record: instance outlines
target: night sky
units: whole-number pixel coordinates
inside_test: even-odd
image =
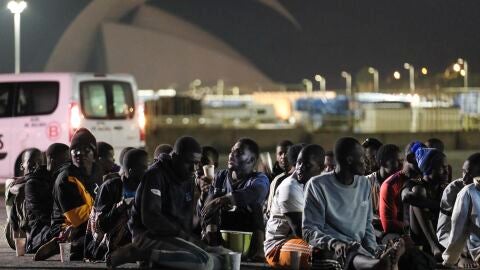
[[[193,23],[222,39],[251,61],[276,82],[297,83],[303,78],[319,73],[326,76],[328,88],[343,86],[343,80],[340,76],[340,71],[345,70],[355,73],[364,66],[374,66],[380,70],[380,76],[401,70],[404,62],[411,62],[415,67],[427,66],[431,73],[441,72],[460,56],[468,60],[471,72],[478,72],[480,65],[480,1],[453,1],[433,0],[411,1],[326,1],[322,0],[302,1],[280,1],[299,23],[298,27],[274,10],[254,0],[223,0],[209,1],[187,0],[169,0],[165,1],[151,1],[147,4],[164,9]],[[91,1],[81,0],[31,0],[27,9],[22,15],[22,71],[41,71],[55,44],[71,21]],[[5,7],[0,10],[0,73],[13,72],[13,17]],[[7,1],[1,1],[3,8]]]

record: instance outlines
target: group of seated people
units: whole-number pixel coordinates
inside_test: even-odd
[[[149,164],[147,151],[126,147],[120,155],[119,165],[115,164],[113,148],[107,142],[98,142],[89,130],[81,128],[73,135],[70,146],[57,143],[51,145],[44,154],[37,149],[27,149],[22,157],[23,175],[7,183],[7,191],[23,186],[24,200],[22,209],[19,191],[13,199],[7,196],[9,226],[15,235],[24,233],[27,239],[26,252],[34,255],[33,260],[45,260],[59,253],[59,242],[72,242],[71,260],[100,261],[113,268],[126,263],[139,262],[142,267],[185,269],[222,269],[222,254],[226,252],[221,230],[252,232],[249,252],[244,259],[265,262],[273,268],[291,269],[295,254],[300,254],[300,269],[432,269],[440,262],[447,266],[477,267],[480,260],[480,219],[477,213],[480,203],[480,153],[472,154],[463,165],[463,178],[452,181],[452,170],[447,161],[441,140],[431,139],[426,142],[412,141],[403,153],[397,145],[383,143],[372,137],[362,143],[351,137],[344,137],[337,140],[330,152],[318,144],[293,143],[285,139],[276,146],[276,162],[271,168],[260,160],[260,148],[254,140],[245,137],[236,141],[230,151],[225,169],[219,169],[219,152],[211,146],[201,146],[192,136],[179,137],[173,146],[166,144],[159,145],[153,154],[153,163]],[[204,173],[204,165],[213,165],[216,170],[213,176]]]

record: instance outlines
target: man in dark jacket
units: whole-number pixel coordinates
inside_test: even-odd
[[[264,260],[263,249],[264,233],[265,227],[263,219],[263,205],[266,199],[269,188],[269,181],[266,174],[254,171],[259,155],[259,148],[256,142],[248,138],[242,138],[233,146],[229,155],[228,165],[228,169],[218,172],[216,175],[207,197],[205,200],[200,199],[198,203],[197,210],[201,216],[204,238],[209,245],[214,246],[221,244],[220,230],[231,230],[253,232],[252,241],[249,257]]]
[[[96,152],[96,140],[92,133],[84,128],[80,128],[74,135],[71,142],[70,151],[72,162],[69,166],[62,170],[56,179],[53,189],[53,200],[52,229],[60,234],[38,249],[33,260],[44,260],[54,255],[59,253],[58,241],[68,241],[72,243],[71,250],[71,260],[83,260],[84,240],[87,222],[93,205],[95,195],[95,191],[102,182],[102,170],[95,164]]]
[[[58,175],[60,169],[69,159],[69,148],[66,144],[56,143],[50,146],[46,152],[47,162],[47,166],[38,166],[35,171],[25,176],[27,180],[25,187],[25,199],[28,223],[26,253],[35,253],[39,247],[48,242],[57,233],[50,231],[52,208],[53,210],[53,198],[52,193],[54,177]]]
[[[131,235],[127,227],[130,207],[135,196],[136,190],[148,166],[148,155],[144,150],[136,149],[131,149],[125,154],[124,161],[125,170],[123,175],[115,177],[104,182],[100,187],[89,219],[85,241],[85,259],[96,261],[103,261],[107,255],[119,247],[127,244],[131,242]]]
[[[133,244],[120,248],[107,259],[107,265],[114,267],[130,261],[143,261],[157,268],[194,269],[213,269],[213,260],[209,254],[190,241],[193,222],[194,200],[193,201],[195,167],[201,161],[201,147],[193,137],[182,137],[177,140],[171,153],[160,155],[158,161],[147,170],[137,190],[129,224],[133,238]]]

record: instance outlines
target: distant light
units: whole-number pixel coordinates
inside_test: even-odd
[[[399,71],[395,71],[393,74],[394,78],[397,80],[401,78],[401,75]]]
[[[186,125],[189,124],[190,120],[191,119],[185,117],[182,119],[182,123]]]
[[[23,10],[27,7],[27,3],[24,1],[10,1],[9,3],[8,1],[7,7],[11,12],[11,13],[15,14],[19,14],[23,12]]]
[[[460,71],[460,75],[464,77],[465,77],[466,73],[464,69],[463,69],[461,70]]]
[[[427,75],[428,73],[428,71],[426,67],[422,67],[421,72],[423,75]]]
[[[168,117],[167,119],[166,117],[166,123],[168,124],[172,124],[173,122],[172,118]]]
[[[410,69],[411,65],[408,63],[404,63],[404,68],[406,69]]]
[[[162,97],[172,97],[176,96],[176,90],[174,89],[159,89],[156,93],[157,96]]]
[[[455,72],[459,72],[461,68],[460,65],[461,64],[456,63],[453,65],[453,69]]]
[[[322,76],[317,74],[318,75],[314,75],[316,76],[314,77],[316,81],[320,82],[321,81],[324,79]]]
[[[461,65],[463,65],[464,61],[462,58],[458,58],[457,63]]]
[[[154,95],[154,91],[152,90],[148,90],[149,89],[145,90],[139,90],[137,91],[137,95],[140,97],[152,97]]]
[[[369,67],[368,70],[368,72],[372,74],[375,73],[375,69],[373,67]]]

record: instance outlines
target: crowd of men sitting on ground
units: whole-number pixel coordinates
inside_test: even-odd
[[[294,252],[301,254],[301,269],[434,269],[437,263],[464,268],[476,268],[480,262],[480,167],[480,153],[473,154],[464,161],[462,178],[452,181],[452,168],[448,165],[442,142],[436,138],[424,142],[414,141],[407,145],[404,152],[396,145],[383,143],[371,137],[361,144],[351,136],[338,139],[330,152],[318,144],[293,143],[285,139],[277,145],[275,165],[271,168],[260,160],[260,148],[253,139],[243,138],[233,144],[224,170],[219,170],[219,153],[211,146],[202,147],[192,136],[179,137],[173,146],[162,144],[156,148],[152,163],[148,165],[148,154],[143,150],[129,147],[121,151],[119,165],[115,164],[113,147],[105,142],[98,142],[91,132],[83,128],[74,133],[70,146],[58,143],[52,144],[45,153],[33,148],[24,151],[21,164],[23,176],[6,181],[6,200],[8,222],[6,236],[11,248],[14,237],[27,236],[26,253],[34,254],[33,261],[46,260],[59,253],[59,242],[72,242],[71,259],[105,263],[113,268],[126,263],[139,262],[141,267],[185,269],[221,269],[222,254],[229,251],[223,248],[221,229],[254,233],[246,260],[266,262],[273,268],[290,269]],[[213,165],[217,170],[213,177],[204,173],[204,165]]]

